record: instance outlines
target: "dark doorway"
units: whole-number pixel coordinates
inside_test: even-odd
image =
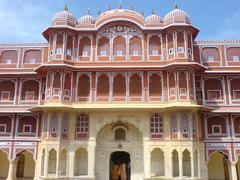
[[[25,156],[21,154],[17,157],[19,158],[17,165],[17,171],[16,176],[21,178],[24,177],[24,172],[25,160]]]
[[[115,151],[117,152],[113,152],[110,157],[110,163],[109,180],[130,180],[131,171],[130,162],[130,154],[126,152],[122,151]]]

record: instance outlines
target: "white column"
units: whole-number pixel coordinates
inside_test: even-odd
[[[70,152],[69,153],[69,168],[68,166],[69,170],[68,168],[69,172],[68,173],[69,177],[73,177],[74,176],[74,172],[75,160],[75,153],[76,152],[72,151]]]
[[[179,154],[179,177],[182,178],[183,176],[183,162],[182,151],[180,151]]]
[[[16,180],[16,176],[17,164],[18,160],[14,159],[10,159],[9,162],[9,168],[7,180]]]
[[[49,153],[47,152],[45,152],[45,156],[44,161],[45,159],[44,164],[44,177],[48,177],[48,171],[49,167],[48,169],[49,162],[48,164],[49,158]]]
[[[143,151],[144,167],[144,178],[148,179],[149,178],[150,180],[150,155],[149,142],[144,142],[143,145]]]
[[[60,176],[59,175],[59,171],[60,159],[60,153],[58,148],[58,151],[56,155],[57,156],[56,163],[56,177]]]
[[[194,166],[194,159],[195,161],[194,151],[192,151],[190,155],[191,157],[191,177],[194,177],[195,176],[194,171],[195,167]]]
[[[95,176],[95,148],[96,144],[95,140],[89,140],[88,145],[88,176],[92,178],[96,177]]]
[[[230,170],[229,174],[231,174],[229,176],[231,180],[238,180],[237,175],[237,170],[236,163],[232,162],[231,162],[227,165],[230,166]]]

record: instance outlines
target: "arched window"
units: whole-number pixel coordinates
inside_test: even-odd
[[[184,38],[184,33],[182,31],[178,31],[177,34],[177,49],[178,47],[177,52],[180,53],[184,53],[185,51],[185,46],[184,41],[185,43]]]
[[[141,100],[142,96],[142,77],[138,74],[133,74],[130,78],[130,94],[129,92],[130,96],[130,99],[133,100],[137,100],[137,101]]]
[[[204,85],[205,89],[204,88],[205,94],[205,100],[209,102],[209,100],[212,104],[213,103],[217,100],[218,101],[223,101],[223,92],[222,83],[221,79],[217,79],[213,78],[212,79],[208,79],[204,81]]]
[[[77,96],[77,100],[80,101],[89,101],[90,99],[90,77],[86,74],[81,74],[78,79]]]
[[[120,36],[116,37],[113,41],[113,52],[114,56],[125,56],[126,54],[126,41],[124,37]]]
[[[178,129],[177,124],[177,119],[175,114],[173,114],[171,115],[170,124],[171,136],[173,139],[177,138]]]
[[[153,74],[149,77],[149,99],[154,101],[155,100],[159,101],[160,100],[162,99],[162,83],[161,76],[159,74],[155,73]]]
[[[71,58],[73,54],[73,37],[70,35],[67,36],[66,51],[66,58],[67,60],[71,60]]]
[[[188,47],[187,45],[188,49],[187,52],[188,50],[188,54],[192,54],[192,38],[190,33],[188,33],[187,35]]]
[[[197,138],[197,119],[195,114],[193,114],[192,117],[192,136],[193,138]]]
[[[48,129],[48,113],[45,113],[44,116],[44,120],[43,131],[43,135],[45,139],[47,137]]]
[[[227,55],[227,60],[231,62],[231,61],[234,62],[239,62],[240,60],[240,47],[231,47],[229,48],[228,48],[226,53]]]
[[[39,82],[34,80],[27,80],[22,83],[21,96],[21,100],[28,101],[34,101],[38,100],[39,96]]]
[[[24,59],[24,63],[31,64],[37,64],[41,63],[42,59],[42,52],[39,50],[29,50],[25,52]]]
[[[80,114],[77,118],[76,123],[76,138],[81,139],[86,139],[88,137],[89,123],[89,119],[88,115],[84,114]]]
[[[142,54],[142,42],[141,38],[140,38],[136,36],[134,36],[134,37],[130,39],[130,46],[129,44],[130,51],[130,55],[133,56],[141,56]]]
[[[191,156],[189,150],[185,149],[183,152],[182,156],[183,164],[183,168],[182,166],[183,170],[183,176],[186,177],[191,177],[191,167],[192,169],[191,164]]]
[[[151,157],[150,162],[151,162],[150,166],[151,172],[151,177],[156,177],[163,176],[165,175],[164,158],[164,153],[161,149],[158,148],[154,149],[151,153]]]
[[[162,54],[161,51],[161,42],[160,37],[156,36],[158,35],[154,35],[150,37],[149,40],[149,55],[152,56],[158,56]]]
[[[161,115],[157,114],[155,114],[151,116],[150,121],[150,130],[151,138],[155,139],[156,138],[163,138],[163,121]]]
[[[178,82],[179,86],[179,94],[180,98],[185,99],[186,99],[187,93],[187,78],[186,71],[179,71],[179,84]]]
[[[61,56],[63,52],[63,35],[61,34],[57,34],[56,41],[56,45],[55,54],[57,55],[61,55],[56,57],[61,58]]]
[[[185,113],[184,113],[181,118],[181,127],[182,131],[181,129],[182,133],[182,138],[189,138],[189,118],[187,114]]]
[[[121,74],[116,74],[118,75],[114,76],[113,81],[113,99],[116,100],[123,100],[122,97],[124,97],[125,99],[126,93],[126,80],[125,76]]]
[[[80,39],[79,46],[79,56],[81,56],[86,57],[91,56],[91,39],[88,37],[84,37]]]
[[[105,37],[103,37],[99,39],[98,42],[98,56],[109,56],[110,54],[110,46],[109,39]]]
[[[15,83],[14,81],[6,80],[2,80],[4,81],[0,81],[0,101],[5,101],[7,102],[12,101],[14,100],[15,92]]]
[[[71,94],[72,79],[72,78],[70,73],[66,73],[65,75],[64,82],[64,100],[70,100]]]
[[[168,54],[169,56],[174,54],[174,48],[173,37],[173,33],[169,33],[167,36],[168,44],[167,43],[168,47]]]
[[[18,52],[15,50],[7,50],[0,52],[0,63],[5,64],[17,64],[18,60]]]
[[[53,96],[55,96],[59,97],[60,96],[61,86],[61,74],[58,72],[56,72],[54,76],[53,85]]]
[[[110,88],[110,84],[109,77],[105,74],[101,75],[100,75],[97,80],[97,92],[98,100],[108,100],[109,98]]]
[[[68,137],[69,125],[69,117],[68,113],[64,113],[62,123],[62,138],[67,138]]]
[[[171,100],[175,100],[177,92],[176,94],[176,73],[177,72],[173,71],[168,74],[169,92],[169,99]]]
[[[179,177],[179,155],[177,151],[175,149],[172,153],[172,176],[175,177]]]
[[[125,129],[121,128],[117,128],[115,131],[115,140],[119,141],[123,141],[126,140],[126,133]]]
[[[49,127],[50,125],[49,131],[50,129],[50,137],[55,138],[58,136],[58,114],[57,113],[53,113],[51,117]]]

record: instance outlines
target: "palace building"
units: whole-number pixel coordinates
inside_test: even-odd
[[[115,180],[114,176],[120,168],[128,180],[168,180],[172,179],[191,180],[240,180],[240,40],[212,40],[200,41],[196,40],[199,30],[191,24],[191,19],[186,12],[176,7],[162,18],[154,13],[146,17],[133,9],[129,10],[120,7],[117,9],[109,9],[93,17],[90,13],[78,19],[66,8],[53,16],[51,24],[43,33],[47,43],[0,44],[0,179],[14,180],[19,179],[50,180],[54,179],[73,180]]]

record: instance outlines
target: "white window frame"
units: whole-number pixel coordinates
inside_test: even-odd
[[[6,134],[7,132],[7,125],[5,124],[0,124],[0,127],[4,127],[4,131],[0,131],[0,134]]]
[[[72,56],[72,49],[67,49],[66,52],[67,57],[68,56]]]
[[[139,56],[139,50],[133,50],[133,56]]]
[[[35,64],[36,62],[36,58],[30,58],[29,63],[31,64]]]
[[[158,56],[159,54],[158,50],[152,50],[152,56]]]
[[[234,62],[238,62],[239,60],[239,56],[234,55],[233,57],[232,55],[232,61]]]
[[[88,57],[88,51],[82,51],[82,56],[84,57]]]
[[[209,62],[214,62],[214,56],[212,55],[208,55],[207,60]]]
[[[116,55],[119,56],[123,56],[123,51],[121,50],[117,50]]]
[[[70,90],[66,89],[64,89],[64,96],[66,97],[70,97]]]
[[[56,53],[57,55],[62,54],[62,48],[56,48]]]
[[[2,91],[1,96],[1,101],[10,101],[10,91]],[[9,94],[7,96],[9,97],[5,99],[6,98],[2,98],[4,97],[4,94]]]
[[[107,51],[106,50],[102,50],[101,52],[100,50],[100,55],[103,56],[107,56]]]
[[[212,135],[222,135],[222,130],[221,125],[212,125]],[[219,133],[215,133],[214,130],[214,128],[219,128]]]
[[[233,90],[233,100],[238,101],[240,101],[240,98],[236,98],[236,93],[240,93],[240,90]]]
[[[28,124],[24,124],[23,127],[23,133],[30,134],[32,133],[32,125]],[[29,132],[26,132],[25,129],[27,126],[29,128]]]
[[[33,91],[26,91],[25,94],[25,100],[28,101],[30,100],[33,101],[35,96],[35,92]],[[33,98],[28,98],[28,97],[32,97]]]
[[[185,52],[184,47],[178,47],[178,53],[184,53]]]
[[[222,100],[222,97],[221,90],[209,90],[207,91],[208,95],[208,101]],[[214,98],[211,98],[210,95],[212,92],[219,92],[220,97],[219,99],[215,98],[217,99]]]
[[[12,64],[12,59],[6,59],[5,62],[5,64]]]

